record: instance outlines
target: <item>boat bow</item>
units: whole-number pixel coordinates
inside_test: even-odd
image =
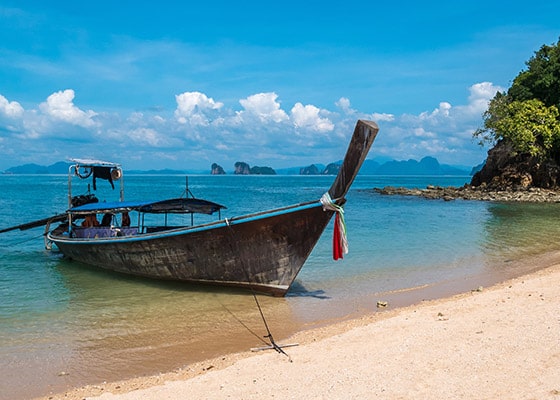
[[[379,130],[378,126],[374,121],[358,120],[344,159],[337,176],[328,193],[332,199],[342,199],[347,193],[359,171],[361,166],[366,158]]]

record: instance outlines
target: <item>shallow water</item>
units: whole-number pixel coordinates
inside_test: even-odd
[[[259,346],[266,332],[251,294],[247,292],[147,280],[101,271],[61,259],[58,254],[43,250],[42,228],[1,234],[0,250],[0,399],[18,399],[62,390],[66,387],[119,379],[176,368],[193,361]],[[343,261],[333,262],[331,256],[332,225],[328,227],[286,298],[258,297],[275,338],[281,338],[299,329],[373,310],[377,297],[390,298],[392,304],[435,296],[482,282],[502,279],[539,267],[541,254],[555,253],[560,232],[560,204],[494,204],[481,202],[426,200],[422,198],[378,195],[371,188],[387,186],[424,187],[429,184],[461,186],[469,177],[393,177],[359,176],[348,195],[345,211],[350,251]],[[326,191],[334,177],[267,176],[194,176],[189,178],[189,188],[197,196],[226,205],[221,217],[232,217],[255,211],[317,199]],[[63,176],[0,176],[0,228],[30,221],[61,212],[65,209],[67,177]],[[185,176],[135,176],[126,176],[126,198],[130,200],[142,198],[159,199],[180,196],[185,187]],[[101,199],[112,196],[114,191],[99,188]],[[420,287],[414,296],[402,289]]]

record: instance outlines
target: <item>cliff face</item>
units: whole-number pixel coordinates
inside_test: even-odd
[[[474,175],[471,181],[471,186],[482,187],[494,190],[504,190],[508,189],[521,190],[525,190],[532,187],[539,188],[558,188],[560,183],[560,168],[557,163],[552,160],[541,160],[528,154],[515,154],[512,146],[510,142],[502,140],[495,145],[494,149],[489,150],[486,162],[482,169]]]
[[[324,175],[335,175],[339,172],[341,165],[336,163],[331,163],[327,165],[325,169],[322,173]]]
[[[320,173],[320,172],[316,165],[314,164],[311,165],[306,167],[300,168],[300,175],[319,175]]]
[[[235,167],[234,174],[239,175],[276,175],[276,172],[270,167],[261,167],[257,166],[251,167],[247,163],[243,162],[236,162],[234,166]]]
[[[219,165],[215,163],[213,163],[211,167],[211,174],[214,175],[221,175],[226,174],[222,166]]]
[[[255,175],[276,175],[276,174],[275,170],[270,167],[263,167],[255,166],[250,168],[250,174]]]
[[[235,168],[234,173],[234,174],[239,175],[249,175],[250,173],[250,168],[248,164],[244,162],[236,162],[234,165]]]

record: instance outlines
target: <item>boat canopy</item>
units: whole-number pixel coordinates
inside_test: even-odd
[[[82,215],[94,213],[117,213],[133,211],[137,211],[143,213],[175,213],[179,214],[194,213],[198,213],[211,215],[215,212],[227,207],[216,203],[201,199],[193,198],[177,198],[160,201],[127,201],[90,203],[71,208],[66,212],[77,215]]]
[[[92,159],[91,159],[72,158],[68,160],[76,164],[80,167],[109,167],[120,168],[120,164],[118,163],[111,162]]]

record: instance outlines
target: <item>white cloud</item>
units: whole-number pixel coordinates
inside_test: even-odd
[[[489,101],[495,96],[497,92],[501,92],[505,90],[502,87],[493,85],[491,82],[483,82],[472,85],[469,89],[470,93],[469,100],[469,107],[471,112],[481,114],[486,111]]]
[[[42,112],[56,120],[62,121],[74,125],[81,126],[86,128],[95,126],[96,124],[92,118],[98,114],[91,110],[84,111],[75,106],[73,102],[75,95],[73,89],[68,89],[66,90],[57,92],[52,94],[48,97],[46,102],[40,104],[39,108]]]
[[[336,103],[335,101],[335,105],[344,111],[346,115],[353,114],[357,112],[351,108],[349,99],[344,97],[341,97]]]
[[[271,121],[277,123],[287,121],[289,118],[285,111],[280,108],[280,103],[276,101],[278,97],[277,93],[270,92],[268,93],[260,93],[252,95],[239,101],[239,102],[245,110],[239,114],[242,115],[249,115],[256,116],[260,121],[265,122]]]
[[[21,116],[24,111],[23,107],[16,101],[9,102],[4,96],[0,95],[0,113],[2,113],[8,117],[12,118],[16,118]]]
[[[10,133],[3,140],[0,156],[8,154],[6,149],[13,149],[13,154],[24,153],[23,149],[41,145],[45,150],[44,159],[53,159],[47,150],[55,146],[61,153],[74,154],[76,143],[87,143],[88,147],[112,153],[107,155],[101,154],[96,158],[120,159],[123,163],[143,161],[143,166],[185,168],[202,159],[206,162],[217,162],[226,166],[236,161],[259,162],[275,167],[289,166],[320,162],[327,163],[342,157],[341,151],[346,145],[357,119],[371,119],[379,123],[380,131],[372,153],[386,155],[396,159],[420,159],[426,156],[434,156],[443,163],[473,165],[483,160],[485,152],[472,141],[472,134],[482,123],[481,113],[498,88],[487,82],[471,86],[463,104],[452,106],[448,101],[441,101],[435,109],[414,115],[408,114],[394,115],[388,113],[354,110],[348,98],[341,97],[330,110],[297,101],[288,114],[282,108],[276,92],[258,93],[239,100],[238,110],[232,109],[200,92],[186,92],[176,96],[177,108],[166,113],[163,109],[136,111],[123,115],[81,110],[73,104],[74,92],[70,90],[54,93],[36,109],[23,110],[18,102],[9,102],[0,96],[1,110],[10,109],[13,114],[21,113],[21,118],[12,124],[8,118],[0,119],[0,129]],[[161,154],[158,158],[152,148],[158,148]],[[327,137],[318,133],[334,132]]]
[[[415,137],[428,139],[432,139],[437,137],[437,136],[434,132],[426,131],[423,127],[414,128],[412,132]]]
[[[446,102],[440,102],[439,107],[435,109],[430,113],[426,112],[421,113],[418,117],[422,120],[429,120],[441,117],[449,117],[452,106],[450,103]]]
[[[356,109],[351,108],[350,99],[342,97],[334,104],[341,109],[346,116],[351,117],[355,117],[360,119],[373,120],[377,122],[384,121],[393,121],[395,117],[393,114],[383,113],[375,113],[369,114],[359,113]]]
[[[175,111],[175,116],[178,122],[182,124],[190,123],[192,125],[208,125],[209,121],[210,113],[214,111],[219,110],[223,107],[223,103],[214,101],[214,99],[208,97],[204,94],[199,92],[185,92],[175,96],[177,104],[177,108]]]
[[[369,119],[371,119],[378,122],[381,121],[389,122],[394,121],[395,117],[393,114],[383,113],[373,113]]]
[[[143,144],[147,145],[151,147],[158,147],[162,145],[165,141],[159,134],[156,130],[149,128],[140,128],[129,131],[128,136],[137,144]]]
[[[501,87],[494,85],[490,82],[475,83],[469,87],[469,95],[465,104],[454,106],[446,101],[441,101],[435,109],[421,113],[417,115],[405,114],[396,117],[391,121],[377,120],[383,123],[376,144],[382,149],[381,153],[399,159],[419,159],[425,156],[434,156],[442,163],[473,165],[483,161],[487,151],[474,143],[472,136],[473,132],[482,125],[482,113],[487,109],[489,101],[493,98],[497,91],[502,91]]]
[[[297,128],[304,128],[319,132],[326,132],[334,130],[334,124],[327,118],[322,118],[320,115],[325,112],[312,105],[307,105],[303,106],[303,104],[298,102],[294,106],[291,111],[292,121]]]

